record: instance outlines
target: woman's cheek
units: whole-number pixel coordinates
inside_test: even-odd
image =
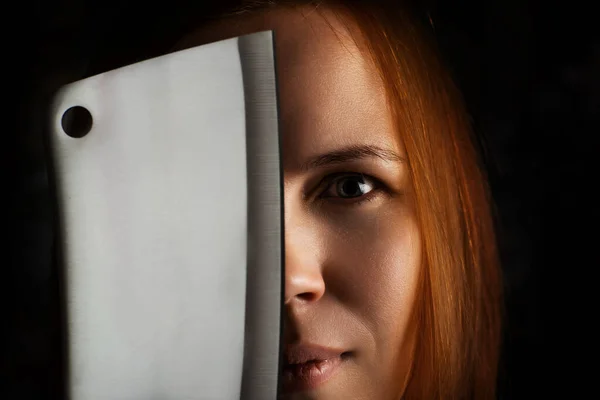
[[[365,213],[354,212],[344,218],[334,219],[335,227],[329,230],[327,242],[327,267],[336,270],[328,272],[340,281],[340,286],[348,289],[344,296],[353,308],[361,314],[375,330],[390,330],[386,327],[394,323],[404,325],[412,308],[420,269],[420,237],[415,219],[411,211],[397,207],[393,211]]]

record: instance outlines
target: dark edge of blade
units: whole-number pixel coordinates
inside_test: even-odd
[[[240,37],[238,41],[243,77],[246,115],[246,125],[248,220],[246,308],[243,369],[240,400],[260,400],[277,399],[279,392],[280,380],[282,324],[284,277],[283,198],[282,193],[283,181],[280,152],[279,116],[274,53],[274,36],[272,31],[266,31]]]

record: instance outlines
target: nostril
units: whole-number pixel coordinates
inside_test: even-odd
[[[296,296],[299,300],[301,300],[305,302],[312,302],[318,300],[319,296],[320,297],[317,293],[311,292],[303,292],[305,293],[301,293]]]

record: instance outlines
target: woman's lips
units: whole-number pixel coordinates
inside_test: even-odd
[[[285,357],[285,363],[283,371],[283,387],[285,392],[292,392],[309,390],[314,389],[328,381],[339,369],[346,354],[343,350],[332,349],[314,345],[296,345],[287,347]]]

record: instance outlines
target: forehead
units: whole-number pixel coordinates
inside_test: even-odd
[[[282,122],[285,165],[300,164],[303,158],[353,145],[373,145],[394,148],[400,152],[399,145],[391,133],[391,123],[387,109],[384,87],[371,60],[359,47],[361,39],[357,29],[347,20],[343,20],[331,11],[307,8],[293,9],[281,8],[225,18],[201,28],[183,40],[181,47],[189,47],[264,30],[273,30],[275,34],[275,46],[277,65],[280,118]]]

